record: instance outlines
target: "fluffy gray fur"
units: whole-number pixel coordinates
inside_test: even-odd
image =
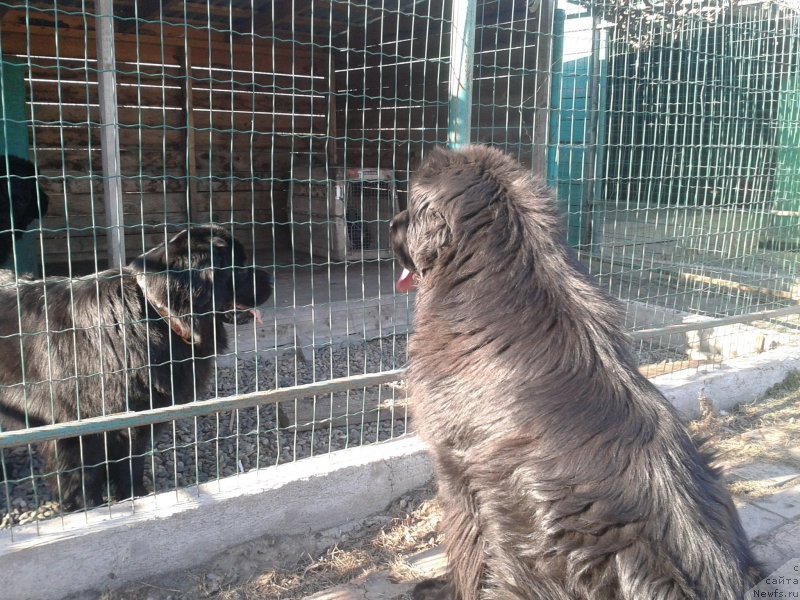
[[[617,307],[582,270],[564,240],[556,205],[545,185],[504,153],[475,145],[459,151],[434,150],[415,175],[408,208],[392,223],[393,243],[400,262],[417,275],[415,330],[410,342],[409,384],[415,422],[430,447],[436,464],[449,569],[446,580],[422,582],[415,590],[415,599],[560,600],[736,600],[761,577],[728,492],[704,453],[698,450],[672,406],[638,371]]]

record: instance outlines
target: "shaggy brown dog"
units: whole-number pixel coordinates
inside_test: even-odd
[[[17,279],[12,272],[0,270],[0,342],[0,424],[4,430],[38,426],[127,411],[137,411],[193,401],[213,374],[212,358],[227,349],[227,336],[223,323],[245,323],[258,314],[252,309],[267,300],[273,291],[271,274],[248,264],[246,249],[224,226],[206,225],[183,230],[121,269],[113,269],[78,279],[50,278],[43,280]],[[147,494],[143,481],[146,453],[153,445],[150,426],[66,439],[43,445],[46,470],[60,475],[50,481],[65,510],[101,504],[104,496],[125,498]]]
[[[435,150],[415,176],[408,208],[391,224],[394,247],[405,272],[397,287],[407,291],[414,277],[418,288],[414,332],[410,344],[409,385],[419,432],[429,444],[436,463],[449,568],[446,580],[422,582],[414,591],[417,599],[673,600],[738,600],[759,578],[759,568],[750,551],[731,498],[705,455],[698,451],[671,405],[638,371],[616,305],[585,275],[564,243],[555,203],[546,188],[512,159],[495,150],[476,146],[457,151]]]

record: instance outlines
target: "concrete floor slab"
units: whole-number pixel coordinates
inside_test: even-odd
[[[800,485],[796,485],[781,491],[753,501],[755,506],[779,515],[787,519],[800,519]]]

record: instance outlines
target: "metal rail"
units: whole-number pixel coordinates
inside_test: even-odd
[[[399,369],[386,372],[353,376],[328,380],[286,388],[251,393],[135,412],[119,413],[64,423],[59,423],[22,430],[0,432],[0,449],[19,445],[100,433],[158,423],[187,417],[202,416],[229,410],[248,408],[260,405],[285,401],[393,382],[402,378],[405,370]]]
[[[800,314],[800,305],[781,308],[740,315],[712,319],[707,321],[677,324],[655,328],[636,331],[631,334],[632,340],[637,341],[657,337],[708,329],[726,325],[751,322],[758,320],[764,320]]]
[[[350,390],[358,388],[389,383],[403,379],[406,369],[396,369],[390,371],[332,379],[286,388],[251,393],[135,412],[120,413],[65,423],[59,423],[21,430],[0,432],[0,449],[27,444],[100,433],[158,423],[183,418],[208,415],[224,411],[239,409]],[[800,305],[741,315],[720,318],[702,322],[678,324],[632,332],[631,338],[635,341],[707,329],[727,325],[783,317],[800,314]]]

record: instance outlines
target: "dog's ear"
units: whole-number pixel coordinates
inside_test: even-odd
[[[406,233],[407,247],[409,254],[418,273],[422,274],[434,266],[440,256],[446,253],[453,243],[453,232],[450,224],[443,213],[426,204],[422,209],[417,211],[411,216]]]
[[[189,269],[175,270],[169,267],[163,260],[163,248],[161,252],[150,252],[137,258],[127,266],[136,273],[136,280],[148,304],[160,315],[179,338],[189,345],[196,345],[202,343],[200,324],[196,315],[201,314],[207,310],[202,298],[207,295],[199,292],[206,283],[199,278],[193,276]]]

